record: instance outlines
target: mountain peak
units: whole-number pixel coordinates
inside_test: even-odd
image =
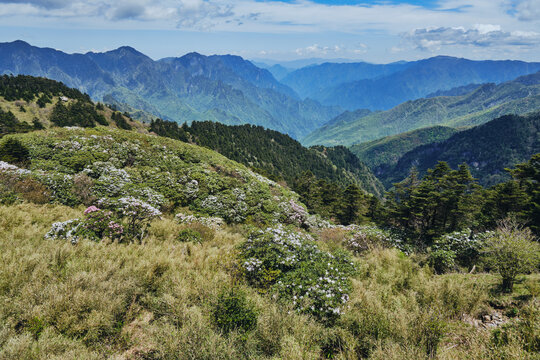
[[[206,56],[201,54],[197,52],[190,52],[179,58],[192,59],[197,58],[205,58]]]
[[[31,47],[33,46],[22,40],[14,40],[16,41],[0,43],[0,45],[9,46],[15,48],[19,48],[21,49]]]
[[[148,57],[134,48],[129,46],[122,46],[118,48],[117,49],[106,52],[106,53],[111,54],[118,54],[122,56],[131,55]]]

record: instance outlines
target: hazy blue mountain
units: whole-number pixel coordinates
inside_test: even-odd
[[[302,142],[307,145],[323,144],[328,146],[356,144],[429,126],[440,125],[455,127],[478,125],[507,114],[523,114],[540,109],[540,72],[534,74],[523,76],[511,81],[496,85],[492,83],[484,84],[467,94],[459,96],[444,96],[420,99],[403,103],[390,110],[366,115],[362,113],[354,120],[354,112],[342,115],[305,137]],[[344,116],[347,121],[336,121]]]
[[[406,101],[421,98],[440,90],[448,90],[473,83],[479,84],[491,82],[496,84],[513,79],[519,76],[530,74],[540,70],[540,63],[530,63],[519,61],[475,61],[444,56],[439,56],[402,65],[405,68],[384,76],[360,79],[353,79],[348,82],[320,88],[318,93],[310,93],[311,97],[327,105],[337,105],[349,110],[364,108],[375,110],[382,110],[389,109]],[[294,73],[289,75],[284,81],[302,96],[302,91],[296,88],[293,82],[287,81]],[[330,76],[322,74],[318,76]]]
[[[236,56],[204,56],[194,53],[178,58],[170,58],[156,61],[130,47],[123,47],[103,53],[69,54],[51,49],[34,47],[22,41],[0,44],[0,73],[26,74],[51,78],[86,92],[95,100],[102,101],[105,97],[166,119],[189,123],[195,120],[209,120],[232,124],[255,124],[286,133],[298,138],[327,122],[341,112],[339,108],[322,106],[314,100],[301,101],[293,90],[277,81],[269,71],[258,68],[250,62]]]
[[[361,118],[369,115],[374,113],[370,110],[366,109],[359,109],[354,111],[346,111],[340,114],[325,124],[321,129],[326,128],[332,128],[344,126],[349,123],[356,121]]]
[[[93,61],[86,56],[81,54],[74,54],[70,55],[50,48],[40,48],[34,47],[23,41],[18,40],[10,43],[0,43],[0,73],[5,74],[25,74],[50,78],[60,81],[71,87],[77,88],[82,91],[91,94],[101,88],[114,86],[114,81],[111,76],[104,71]]]
[[[402,180],[406,177],[413,166],[422,174],[429,168],[433,167],[439,161],[446,161],[454,168],[463,163],[467,163],[472,173],[482,185],[492,185],[506,180],[510,177],[504,169],[512,167],[516,164],[528,160],[532,155],[540,152],[540,113],[537,112],[526,116],[508,115],[500,117],[484,124],[464,131],[459,132],[442,142],[436,142],[420,146],[403,155],[391,172],[379,174],[379,177],[386,186]]]
[[[265,68],[279,81],[280,81],[284,78],[290,73],[295,70],[282,66],[278,64],[276,64]]]
[[[322,64],[305,67],[292,72],[282,79],[282,82],[293,88],[301,97],[320,97],[326,101],[321,95],[328,89],[332,89],[336,86],[358,80],[376,78],[384,75],[388,75],[407,68],[411,64],[405,62],[393,63],[384,65],[361,62],[357,63],[333,63],[327,62]],[[347,107],[350,111],[362,107]]]
[[[296,70],[305,67],[319,65],[325,63],[347,63],[358,62],[350,59],[342,58],[335,58],[331,59],[325,58],[302,58],[304,59],[288,60],[283,60],[261,59],[253,59],[252,62],[256,65],[262,68],[266,68],[270,67],[274,65],[280,65],[286,68]]]

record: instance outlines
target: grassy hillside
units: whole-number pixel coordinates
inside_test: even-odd
[[[68,205],[89,204],[101,198],[117,198],[133,196],[159,209],[171,209],[188,206],[191,210],[213,215],[218,215],[230,222],[242,222],[249,218],[255,222],[267,223],[284,212],[279,207],[279,203],[294,199],[294,194],[238,164],[210,150],[170,139],[103,127],[87,129],[77,128],[72,129],[58,128],[24,134],[8,135],[10,139],[19,140],[29,151],[28,168],[31,181],[36,181],[44,185],[47,190],[45,196],[53,201]]]
[[[393,168],[404,154],[419,146],[431,143],[443,141],[458,132],[454,128],[439,126],[434,126],[386,137],[381,139],[354,145],[350,147],[351,152],[368,165],[377,176],[389,171]]]
[[[82,209],[61,206],[24,204],[0,208],[0,252],[0,355],[1,359],[100,359],[104,358],[145,359],[315,359],[319,358],[420,359],[435,351],[438,359],[536,359],[534,348],[526,352],[537,333],[539,302],[526,289],[539,279],[533,276],[516,286],[514,293],[508,295],[490,291],[497,280],[493,276],[460,274],[434,275],[395,250],[374,250],[353,258],[358,270],[352,280],[347,308],[339,321],[329,327],[313,317],[293,311],[292,303],[281,302],[248,286],[237,271],[239,245],[244,242],[244,235],[230,228],[217,231],[214,238],[201,243],[179,242],[176,236],[183,227],[168,217],[153,222],[150,233],[143,244],[130,244],[83,241],[74,246],[61,240],[49,240],[42,238],[52,223],[79,216]],[[256,315],[256,325],[246,332],[240,328],[224,331],[215,320],[222,306],[229,306],[233,314],[245,314],[253,309]],[[341,246],[328,233],[319,239],[316,245],[325,250]],[[499,313],[506,325],[502,328],[475,319]],[[513,311],[519,311],[519,319],[507,317]]]
[[[532,75],[524,76],[508,82],[497,85],[493,84],[485,84],[465,95],[436,97],[405,102],[388,111],[379,112],[338,123],[332,122],[315,131],[302,140],[303,144],[348,145],[364,142],[421,128],[436,125],[441,125],[455,127],[463,126],[478,125],[503,115],[510,114],[524,114],[540,108],[540,72]]]
[[[123,114],[101,104],[94,104],[87,95],[75,89],[70,88],[59,82],[44,78],[20,75],[15,77],[4,75],[0,77],[0,136],[10,133],[23,132],[58,126],[78,125],[88,127],[92,127],[98,124],[113,127],[119,127],[125,129],[142,129],[144,125],[135,121],[127,114]]]
[[[540,152],[540,116],[538,112],[527,116],[517,116],[513,115],[503,116],[487,123],[455,134],[444,141],[422,145],[408,152],[401,157],[395,167],[388,172],[380,174],[380,178],[386,186],[403,179],[407,176],[412,166],[418,169],[421,174],[441,161],[447,161],[453,168],[463,163],[467,163],[474,177],[478,178],[480,185],[492,185],[507,180],[510,175],[503,170],[526,160],[536,153]]]

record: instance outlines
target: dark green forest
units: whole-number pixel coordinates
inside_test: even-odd
[[[395,165],[377,174],[385,186],[389,187],[392,183],[400,181],[406,177],[413,166],[423,175],[428,169],[433,168],[440,161],[445,161],[454,168],[463,163],[467,163],[474,177],[484,186],[490,186],[507,180],[511,177],[504,169],[525,161],[540,150],[540,113],[536,112],[525,116],[511,115],[506,115],[476,127],[459,132],[443,141],[438,141],[419,146],[404,154]]]
[[[46,78],[23,75],[11,76],[13,75],[2,75],[0,78],[0,96],[9,101],[23,100],[29,102],[37,98],[42,102],[50,102],[50,98],[54,96],[64,96],[70,99],[79,100],[85,102],[91,102],[90,97],[76,89],[70,88],[60,82],[52,80]]]

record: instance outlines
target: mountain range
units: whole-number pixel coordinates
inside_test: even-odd
[[[439,117],[448,118],[438,113],[419,125],[399,127],[387,124],[377,131],[363,130],[367,136],[357,136],[356,127],[345,127],[346,135],[341,136],[334,123],[343,122],[354,124],[367,113],[360,109],[373,111],[365,120],[373,119],[384,122],[388,114],[382,111],[410,100],[416,100],[423,97],[432,99],[432,103],[403,103],[397,112],[400,117],[405,114],[408,122],[417,115],[409,113],[438,111],[437,108],[459,107],[459,116],[465,116],[478,109],[449,104],[442,97],[466,96],[481,85],[494,87],[522,75],[527,75],[540,70],[540,63],[529,63],[518,61],[477,61],[441,56],[410,62],[403,61],[387,64],[372,64],[364,62],[327,62],[317,59],[278,63],[250,62],[238,56],[226,55],[205,56],[197,53],[190,53],[180,57],[155,60],[128,46],[101,53],[69,54],[49,48],[38,48],[20,40],[8,43],[0,43],[0,74],[24,74],[55,79],[89,94],[94,101],[104,101],[131,112],[144,121],[154,116],[180,123],[207,120],[231,125],[252,124],[285,133],[309,145],[320,144],[326,145],[359,143],[424,126],[440,124]],[[473,125],[524,106],[515,104],[496,113],[484,116]],[[421,107],[417,110],[407,110],[407,106]],[[537,105],[525,104],[529,109]]]
[[[386,137],[379,139],[351,146],[350,149],[356,156],[364,161],[372,170],[378,176],[383,176],[393,168],[398,162],[402,156],[419,146],[437,142],[442,142],[458,132],[459,131],[451,127],[439,126],[433,126]]]
[[[360,111],[343,113],[322,127],[314,131],[302,140],[304,144],[309,145],[322,144],[330,146],[337,145],[352,145],[429,126],[440,125],[458,127],[478,125],[506,114],[523,114],[540,109],[540,72],[498,84],[490,83],[472,86],[473,90],[463,95],[451,96],[439,96],[419,99],[403,103],[387,111],[373,112]],[[461,94],[462,88],[450,93]]]
[[[320,126],[341,112],[340,108],[322,106],[314,100],[300,100],[293,90],[280,83],[266,70],[258,68],[250,62],[236,56],[204,56],[193,52],[180,58],[167,58],[156,61],[130,47],[123,47],[103,53],[67,54],[54,49],[34,47],[22,41],[0,44],[0,74],[24,74],[51,78],[88,93],[94,100],[101,101],[106,97],[166,119],[189,123],[194,120],[208,120],[231,124],[251,123],[299,137]]]
[[[372,110],[386,110],[406,101],[425,97],[437,91],[448,90],[473,83],[479,84],[492,82],[496,84],[514,79],[520,76],[530,74],[540,70],[540,62],[530,63],[519,61],[475,61],[445,56],[439,56],[412,62],[398,62],[384,65],[364,63],[322,64],[297,70],[287,75],[282,81],[302,96],[312,98],[326,105],[339,106],[348,110],[355,110],[361,108],[366,108]]]

